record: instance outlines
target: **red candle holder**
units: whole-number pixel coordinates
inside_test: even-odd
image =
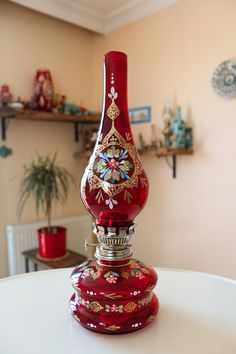
[[[141,262],[132,258],[132,250],[130,240],[135,228],[134,219],[144,206],[148,196],[148,181],[135,146],[130,125],[127,101],[127,56],[120,52],[110,52],[105,55],[105,68],[104,99],[101,122],[95,147],[81,182],[81,197],[87,209],[96,219],[94,230],[99,242],[96,247],[95,258],[80,265],[72,272],[71,279],[75,292],[70,301],[71,315],[85,327],[91,330],[104,333],[124,333],[136,330],[145,326],[154,319],[158,311],[158,300],[153,291],[157,281],[157,276],[154,270]]]

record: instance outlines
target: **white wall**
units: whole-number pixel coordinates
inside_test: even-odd
[[[5,83],[9,84],[14,95],[24,98],[30,98],[32,94],[33,78],[37,68],[45,67],[51,70],[56,92],[67,94],[68,100],[79,104],[82,103],[89,108],[91,100],[92,60],[92,33],[77,27],[32,11],[8,2],[0,1],[0,85]],[[81,160],[74,158],[74,152],[79,149],[79,144],[74,142],[74,128],[72,124],[58,123],[47,123],[11,120],[7,133],[6,145],[13,149],[13,156],[5,159],[0,158],[0,276],[5,276],[7,272],[7,263],[5,225],[19,222],[15,212],[18,198],[19,186],[23,170],[22,166],[28,163],[35,155],[36,151],[43,154],[58,152],[58,160],[66,167],[80,180],[84,165]],[[71,189],[68,202],[63,208],[59,207],[54,211],[54,216],[58,217],[75,214],[84,209],[80,200],[79,192]],[[35,221],[36,217],[33,204],[29,203],[21,219],[22,222]]]
[[[165,98],[169,96],[174,106],[181,104],[183,111],[183,117],[194,124],[195,152],[193,156],[179,157],[178,162],[177,179],[173,180],[171,171],[163,159],[152,157],[143,157],[143,163],[150,180],[150,194],[148,203],[138,219],[138,226],[134,244],[136,255],[155,265],[191,269],[219,274],[236,279],[236,262],[235,258],[236,240],[236,166],[235,162],[236,144],[235,136],[236,126],[236,99],[225,100],[216,95],[211,86],[212,73],[219,63],[236,55],[235,48],[236,22],[235,23],[236,2],[232,0],[184,0],[162,11],[116,31],[104,37],[98,36],[94,37],[94,104],[96,108],[101,107],[101,97],[102,67],[101,62],[103,53],[109,50],[120,50],[128,53],[129,71],[129,108],[150,105],[153,113],[152,120],[161,129],[161,114]],[[146,140],[150,140],[150,124],[133,125],[136,138],[141,130]]]

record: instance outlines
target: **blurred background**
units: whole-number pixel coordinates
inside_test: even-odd
[[[162,139],[164,126],[163,110],[167,105],[174,117],[176,109],[180,105],[183,120],[193,131],[193,154],[188,156],[177,156],[177,175],[175,179],[165,158],[158,158],[152,153],[143,153],[142,162],[150,181],[150,194],[147,204],[137,220],[138,226],[133,242],[136,257],[154,266],[173,267],[212,273],[236,279],[235,249],[236,245],[236,166],[235,162],[236,100],[218,94],[212,85],[215,70],[221,63],[236,58],[235,40],[236,30],[235,14],[236,4],[234,0],[127,1],[123,0],[52,0],[48,1],[26,0],[11,1],[0,0],[0,85],[7,85],[13,100],[27,107],[32,96],[36,70],[43,68],[50,70],[54,87],[60,94],[59,101],[64,94],[68,103],[75,105],[83,112],[88,110],[92,115],[101,111],[103,90],[103,57],[105,52],[112,50],[124,51],[128,56],[128,88],[129,108],[151,106],[151,121],[131,124],[136,143],[140,148],[140,136],[150,146],[154,131],[158,141]],[[24,165],[30,162],[37,152],[43,155],[57,153],[58,159],[79,181],[86,165],[86,156],[81,154],[86,147],[86,136],[91,135],[91,126],[80,125],[80,140],[75,142],[74,134],[75,125],[62,122],[8,119],[5,139],[0,144],[12,150],[8,157],[0,156],[0,277],[9,275],[9,249],[6,225],[34,224],[37,220],[32,201],[27,204],[19,222],[16,211]],[[79,218],[78,228],[73,229],[74,235],[69,242],[74,251],[85,254],[83,248],[84,238],[91,228],[91,219],[81,202],[79,193],[71,186],[66,204],[53,208],[53,219]],[[45,222],[41,214],[40,221]]]

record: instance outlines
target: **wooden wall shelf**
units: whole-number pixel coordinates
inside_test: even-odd
[[[10,119],[21,120],[33,121],[50,122],[73,123],[75,130],[75,141],[79,141],[79,124],[90,124],[99,123],[100,119],[100,113],[89,114],[77,115],[68,115],[60,113],[45,112],[26,110],[16,110],[9,108],[0,108],[1,132],[1,136],[2,140],[6,140],[6,132],[8,124],[7,124]]]
[[[184,155],[192,155],[194,152],[192,148],[162,148],[152,147],[148,147],[138,152],[142,156],[155,156],[159,158],[164,156],[173,173],[173,178],[176,178],[177,174],[177,156]],[[172,157],[172,164],[169,162],[168,157]]]

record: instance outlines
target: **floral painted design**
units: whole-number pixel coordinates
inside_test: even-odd
[[[108,97],[115,100],[116,98],[117,100],[118,94],[116,91],[115,93],[115,89],[112,85],[110,93],[108,93]]]
[[[129,180],[130,178],[129,173],[133,166],[128,159],[129,157],[127,149],[120,149],[115,147],[115,145],[111,145],[105,152],[100,152],[99,156],[100,160],[96,163],[95,167],[95,171],[99,174],[101,179],[110,183],[114,184],[122,180]]]
[[[111,284],[116,284],[117,280],[119,276],[119,274],[111,271],[107,272],[105,275],[104,273],[104,277],[108,283],[109,282]]]
[[[89,275],[93,275],[94,273],[94,269],[92,268],[88,268],[84,270],[81,276],[82,279],[83,277],[83,279],[89,276]]]
[[[119,305],[113,304],[111,305],[105,305],[106,309],[104,310],[107,312],[116,312],[123,313],[123,305]]]
[[[152,294],[151,294],[146,297],[134,302],[132,301],[127,303],[126,305],[118,304],[112,303],[114,304],[107,304],[101,305],[99,302],[95,301],[90,302],[89,300],[86,300],[80,297],[77,298],[77,303],[89,309],[89,308],[94,312],[99,312],[103,310],[106,312],[120,313],[127,312],[131,313],[132,312],[137,308],[138,308],[142,307],[146,305],[150,302],[152,298]]]
[[[133,269],[131,272],[131,276],[133,276],[140,279],[141,280],[145,278],[145,277],[142,272],[141,270],[137,269]]]
[[[142,299],[138,301],[138,306],[139,308],[146,305],[146,298],[142,298]]]
[[[141,280],[145,278],[145,276],[141,273],[143,272],[137,272],[135,275],[135,277],[139,278]]]
[[[118,203],[119,202],[111,198],[110,198],[105,201],[106,205],[108,205],[110,209],[113,209],[114,205],[117,205]]]

